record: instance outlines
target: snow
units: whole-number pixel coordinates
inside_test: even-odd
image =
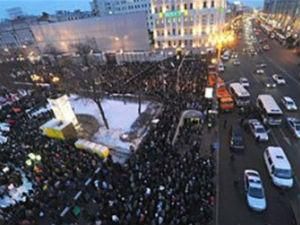
[[[137,119],[139,115],[138,110],[138,105],[137,103],[125,101],[108,99],[104,99],[102,102],[102,106],[104,110],[106,118],[108,122],[110,128],[115,129],[122,128],[122,131],[125,132],[129,131],[131,126],[136,119]],[[144,112],[148,104],[144,102],[141,105],[141,112]]]
[[[75,95],[73,95],[68,99],[70,99],[70,103],[73,109],[75,114],[81,114],[90,115],[94,117],[100,123],[98,124],[103,124],[103,119],[102,121],[100,110],[97,105],[96,102],[91,99],[86,98],[82,98]]]

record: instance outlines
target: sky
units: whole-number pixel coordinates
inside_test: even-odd
[[[48,12],[49,13],[53,13],[57,10],[72,10],[70,11],[77,9],[86,10],[90,10],[90,6],[89,2],[92,0],[0,0],[0,19],[7,18],[8,18],[8,16],[6,12],[6,9],[14,7],[21,7],[24,13],[28,15],[39,15],[44,11]],[[242,0],[240,1],[246,5],[256,7],[262,6],[263,2],[263,0]],[[233,1],[235,0],[231,0],[229,1]]]
[[[86,10],[90,10],[90,0],[0,0],[0,19],[7,18],[8,18],[8,13],[7,15],[6,9],[14,7],[21,7],[23,12],[27,15],[39,15],[44,11],[48,12],[49,13],[55,13],[56,10],[70,10],[72,11],[76,9],[80,9],[84,11]]]

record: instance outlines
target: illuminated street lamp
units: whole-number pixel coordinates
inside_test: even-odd
[[[40,155],[38,154],[33,153],[29,153],[28,156],[28,158],[25,162],[25,164],[29,167],[33,166],[34,167],[41,162],[41,158],[42,159]]]

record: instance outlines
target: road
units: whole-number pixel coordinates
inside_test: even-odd
[[[291,225],[295,224],[292,208],[300,211],[300,208],[295,209],[299,200],[300,186],[300,141],[294,138],[287,129],[284,124],[280,127],[271,129],[271,138],[268,143],[262,144],[257,144],[252,136],[244,131],[244,135],[246,148],[243,153],[235,154],[235,158],[234,162],[230,162],[229,138],[229,129],[230,125],[239,123],[241,116],[235,112],[220,115],[220,137],[221,149],[219,155],[220,160],[219,167],[219,210],[218,220],[220,225],[264,225],[268,224],[277,225]],[[241,65],[235,67],[230,60],[225,64],[226,68],[225,73],[222,75],[225,82],[238,81],[239,77],[243,76],[248,78],[250,82],[250,87],[251,101],[254,105],[258,94],[269,93],[279,102],[281,97],[285,95],[291,96],[295,100],[296,104],[300,106],[300,98],[299,91],[300,87],[299,70],[297,64],[299,60],[293,52],[282,47],[274,40],[269,42],[271,50],[253,57],[241,53],[246,44],[243,38],[237,48]],[[263,152],[266,147],[272,145],[278,145],[283,148],[292,165],[295,175],[295,186],[290,190],[284,192],[273,185],[266,169],[263,159]],[[248,208],[243,190],[243,174],[244,170],[249,168],[259,170],[264,184],[267,201],[267,210],[261,214],[253,211]],[[254,69],[257,62],[262,62],[267,64],[265,71],[267,76],[277,73],[284,75],[288,85],[279,86],[273,89],[268,89],[264,86],[262,77],[253,74]],[[239,186],[234,188],[233,181],[239,178]],[[295,112],[294,115],[300,118],[299,112]],[[227,127],[222,126],[227,119]],[[262,34],[260,38],[265,37]]]

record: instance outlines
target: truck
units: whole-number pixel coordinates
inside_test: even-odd
[[[234,109],[234,101],[228,90],[225,85],[224,85],[217,87],[216,92],[217,100],[218,98],[219,107],[221,111],[230,111]]]

